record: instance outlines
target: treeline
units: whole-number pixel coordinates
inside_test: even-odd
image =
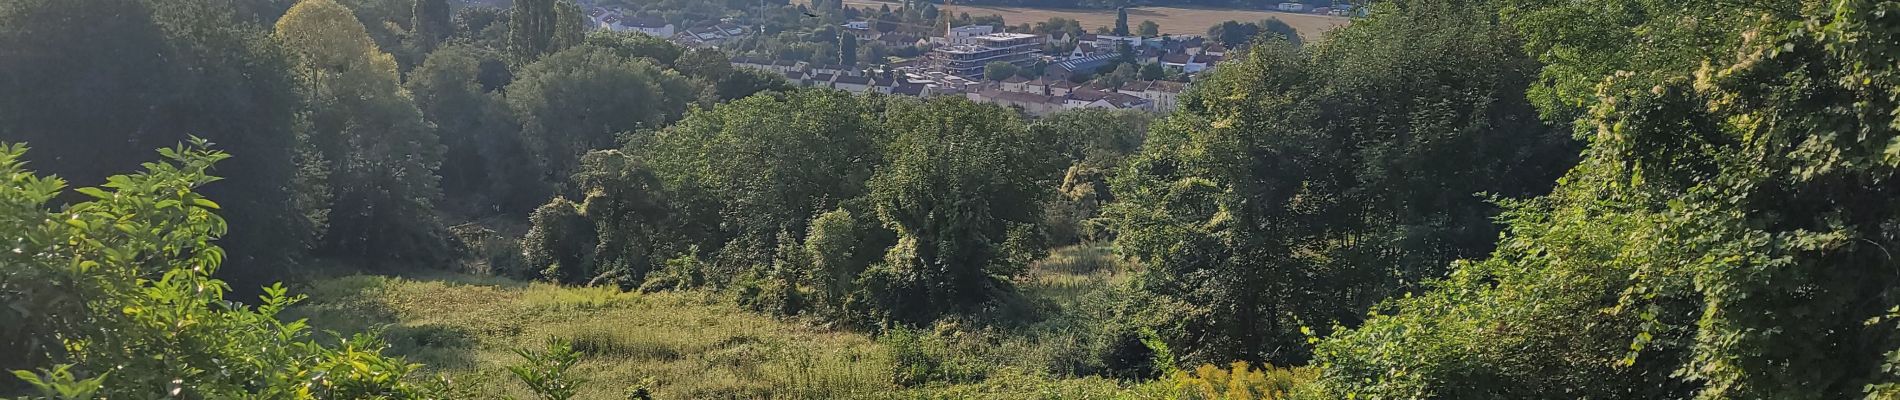
[[[108,174],[130,169],[149,148],[169,146],[196,134],[239,156],[223,167],[225,180],[204,188],[211,197],[223,198],[234,232],[223,242],[236,266],[228,276],[256,285],[275,279],[307,255],[392,265],[443,263],[457,256],[456,243],[438,219],[438,210],[463,218],[525,214],[560,190],[586,150],[613,145],[616,135],[656,128],[682,117],[688,108],[787,86],[782,80],[756,71],[731,69],[723,52],[684,49],[663,40],[635,34],[588,33],[573,3],[522,1],[513,10],[465,9],[451,16],[442,0],[413,1],[419,17],[407,22],[392,55],[350,8],[328,1],[299,2],[268,25],[253,23],[231,1],[211,0],[156,4],[134,0],[16,1],[1,11],[0,48],[6,48],[0,129],[8,141],[32,143],[39,150],[26,155],[36,168],[82,184],[99,184]],[[400,54],[423,55],[407,61]]]

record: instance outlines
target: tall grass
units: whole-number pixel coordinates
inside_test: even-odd
[[[392,350],[477,393],[523,397],[529,395],[504,369],[519,360],[512,349],[535,346],[548,338],[566,339],[584,357],[573,371],[589,382],[576,398],[589,399],[622,398],[625,389],[651,379],[656,397],[672,399],[818,399],[875,397],[898,389],[890,382],[891,357],[867,335],[824,329],[745,311],[713,293],[693,292],[647,294],[625,293],[606,288],[576,288],[448,276],[433,281],[373,276],[349,276],[318,281],[305,290],[312,298],[293,313],[321,329],[380,332],[392,342]]]

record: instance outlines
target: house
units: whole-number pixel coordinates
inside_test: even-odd
[[[1047,93],[1052,96],[1068,96],[1081,85],[1065,79],[1058,79],[1050,82],[1046,88]]]
[[[1196,55],[1225,56],[1227,49],[1225,46],[1217,42],[1208,42]]]
[[[1066,97],[1066,104],[1068,108],[1081,108],[1088,107],[1102,101],[1109,96],[1109,92],[1086,88],[1077,88],[1070,92]]]
[[[870,22],[866,21],[858,20],[860,21],[851,21],[845,24],[841,26],[845,28],[845,29],[862,31],[871,29]]]
[[[1131,110],[1154,111],[1151,101],[1137,96],[1121,93],[1110,93],[1100,101],[1102,107],[1116,109]]]
[[[1095,55],[1103,54],[1093,42],[1080,42],[1070,52],[1068,55],[1068,59],[1077,59]]]
[[[972,102],[989,103],[1020,109],[1031,116],[1041,116],[1067,109],[1066,100],[1059,97],[1049,96],[1040,94],[1004,91],[991,89],[986,91],[969,93],[968,97]]]
[[[799,62],[788,60],[778,60],[773,62],[770,69],[783,74],[801,70]]]
[[[882,43],[888,47],[894,47],[914,46],[921,40],[915,36],[897,33],[886,33],[877,36],[874,40]]]
[[[1154,39],[1137,36],[1095,35],[1095,40],[1092,41],[1096,48],[1106,51],[1117,51],[1120,45],[1124,43],[1135,49],[1156,41]]]
[[[831,82],[835,79],[835,75],[814,73],[805,80],[809,82],[808,86],[830,88],[831,87]]]
[[[839,90],[856,93],[864,93],[870,91],[872,87],[872,80],[867,77],[859,76],[841,75],[835,77],[832,82],[832,87]]]
[[[903,83],[892,87],[891,94],[901,96],[924,97],[928,95],[926,85]]]
[[[1285,12],[1302,12],[1306,10],[1306,5],[1302,3],[1288,2],[1278,3],[1277,10]]]
[[[672,37],[676,34],[674,25],[658,17],[629,17],[620,19],[618,26],[613,29],[616,31],[631,31],[661,38],[668,38]]]
[[[1178,106],[1178,96],[1185,88],[1185,84],[1171,81],[1142,81],[1127,83],[1116,92],[1133,96],[1148,100],[1151,104],[1152,111],[1161,112],[1170,112]]]
[[[1076,38],[1077,37],[1066,32],[1057,32],[1049,35],[1047,42],[1051,44],[1063,45],[1064,46],[1075,42]]]
[[[1167,68],[1175,68],[1187,73],[1198,73],[1209,68],[1215,63],[1220,61],[1222,57],[1209,55],[1177,54],[1169,54],[1160,60],[1162,65]]]
[[[736,68],[749,68],[765,70],[771,70],[777,72],[773,67],[772,62],[768,60],[757,59],[746,57],[733,57],[730,64]]]
[[[1000,82],[1000,86],[1001,90],[1006,91],[1024,93],[1030,92],[1026,85],[1031,81],[1029,79],[1018,75],[1009,77]]]
[[[1147,48],[1138,53],[1136,57],[1136,64],[1152,64],[1157,62],[1162,53],[1159,49]]]
[[[869,91],[884,94],[892,94],[899,81],[891,77],[878,76],[872,78],[871,89]]]
[[[829,64],[807,64],[806,69],[815,74],[845,75],[848,74],[862,74],[853,68],[841,65]]]

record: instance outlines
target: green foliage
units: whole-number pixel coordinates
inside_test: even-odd
[[[852,66],[857,65],[858,51],[858,41],[856,36],[851,34],[840,35],[838,51],[841,65]]]
[[[587,380],[572,376],[571,370],[581,359],[580,353],[576,352],[571,344],[559,339],[548,339],[540,352],[524,349],[516,349],[515,353],[523,359],[523,364],[509,366],[508,370],[542,400],[567,400],[574,397],[581,386],[586,384]]]
[[[8,305],[0,315],[0,343],[5,343],[10,367],[24,357],[27,365],[41,367],[41,373],[18,371],[14,374],[55,398],[117,397],[142,398],[173,396],[200,398],[424,398],[430,391],[405,380],[418,366],[380,355],[378,341],[358,335],[328,347],[310,339],[305,322],[279,320],[278,313],[302,297],[290,297],[282,286],[268,287],[256,308],[225,300],[226,283],[213,277],[225,254],[213,241],[226,232],[225,221],[214,213],[220,206],[194,190],[219,179],[206,174],[213,164],[230,156],[208,149],[201,138],[191,145],[159,150],[165,161],[147,163],[142,174],[110,176],[105,185],[74,190],[90,200],[70,203],[55,211],[46,205],[65,188],[62,179],[36,176],[21,163],[24,146],[0,145],[0,175],[9,181],[0,187],[0,229],[15,248],[0,255],[0,301]]]
[[[319,233],[316,249],[320,254],[378,262],[403,261],[434,262],[446,258],[447,245],[432,210],[440,195],[435,170],[441,162],[442,148],[430,126],[399,82],[394,58],[378,49],[349,10],[331,0],[305,0],[292,7],[277,24],[273,37],[295,57],[292,72],[302,87],[299,166],[303,168],[297,182],[308,217]]]
[[[70,370],[72,366],[68,364],[60,364],[42,373],[36,373],[28,371],[13,371],[15,376],[40,392],[40,398],[45,399],[68,400],[89,400],[95,398],[96,394],[103,389],[105,378],[110,375],[109,371],[89,379],[78,379]]]
[[[1116,244],[1149,268],[1140,284],[1146,291],[1193,306],[1176,316],[1180,328],[1162,331],[1188,362],[1269,361],[1286,365],[1305,361],[1304,338],[1295,328],[1322,321],[1354,324],[1368,306],[1442,274],[1447,262],[1488,252],[1497,231],[1490,218],[1496,211],[1480,194],[1516,197],[1539,194],[1568,162],[1569,141],[1562,132],[1539,123],[1523,102],[1504,101],[1530,84],[1530,62],[1507,33],[1479,8],[1451,4],[1399,2],[1390,11],[1334,32],[1329,40],[1303,50],[1281,41],[1258,41],[1239,59],[1227,63],[1183,98],[1184,111],[1154,123],[1142,150],[1114,180]]]
[[[447,0],[415,0],[413,4],[412,19],[410,26],[410,36],[416,51],[420,54],[427,54],[436,50],[438,44],[447,39],[453,34],[452,15],[451,8]]]
[[[578,5],[569,0],[524,0],[515,2],[509,16],[508,48],[518,64],[526,64],[580,43],[587,28],[586,19]]]
[[[872,302],[885,319],[911,323],[928,322],[943,314],[972,311],[1009,287],[1007,279],[1027,267],[1004,246],[1016,224],[1032,224],[1040,219],[1039,205],[1057,168],[1048,139],[1035,135],[1010,114],[997,107],[952,100],[933,100],[925,102],[892,101],[884,125],[894,134],[886,161],[869,183],[871,201],[884,225],[897,233],[897,243],[885,252],[885,259],[863,277]]]
[[[1308,368],[1280,368],[1269,366],[1263,369],[1254,369],[1249,363],[1236,361],[1230,364],[1229,368],[1224,369],[1212,364],[1204,364],[1190,371],[1179,371],[1169,374],[1167,378],[1145,385],[1159,388],[1168,399],[1199,400],[1271,400],[1316,399],[1322,398],[1316,386],[1319,371]]]
[[[532,227],[522,240],[524,258],[529,270],[550,281],[573,283],[583,282],[594,274],[594,252],[598,238],[594,224],[582,215],[579,207],[564,198],[557,197],[550,202],[538,208],[530,217]]]
[[[867,100],[832,91],[801,91],[793,93],[753,96],[695,113],[676,125],[659,132],[630,151],[638,154],[664,183],[667,191],[677,195],[681,217],[711,227],[704,235],[681,238],[719,248],[715,265],[725,277],[735,276],[742,270],[771,265],[778,235],[782,230],[804,234],[808,220],[819,211],[836,209],[841,201],[862,196],[872,170],[882,158],[877,147],[881,134]]]
[[[506,90],[508,103],[522,125],[523,136],[535,141],[535,148],[547,167],[547,179],[552,182],[566,181],[576,171],[581,157],[590,150],[614,147],[616,135],[657,127],[679,117],[701,91],[682,76],[648,62],[621,55],[622,49],[585,45],[554,53],[524,67]]]
[[[594,47],[606,49],[623,58],[632,59],[646,58],[651,63],[662,66],[676,66],[680,57],[687,53],[687,49],[665,39],[641,33],[602,30],[590,32],[585,38],[584,44]],[[686,68],[675,68],[683,72],[693,72]]]
[[[999,82],[1015,76],[1019,73],[1019,67],[1009,62],[997,61],[985,65],[984,70],[984,76],[987,80]]]
[[[1264,36],[1269,40],[1278,39],[1297,46],[1303,43],[1302,39],[1297,30],[1284,22],[1276,18],[1269,18],[1259,22],[1252,22],[1226,21],[1210,27],[1207,33],[1207,37],[1229,48],[1245,45]]]
[[[445,200],[444,207],[471,215],[501,213],[519,215],[527,212],[547,198],[551,190],[545,182],[540,162],[532,151],[536,143],[520,134],[520,129],[499,93],[491,92],[484,83],[485,65],[502,66],[502,54],[466,45],[452,44],[435,51],[417,68],[409,73],[406,85],[414,95],[416,104],[426,118],[435,122],[435,131],[445,147],[443,163],[438,171]]]
[[[890,354],[893,362],[891,376],[894,383],[901,386],[914,386],[932,382],[943,382],[954,383],[981,380],[985,369],[979,361],[961,357],[952,351],[942,335],[926,331],[900,327],[885,331],[878,339]]]
[[[1896,82],[1890,47],[1896,32],[1890,5],[1859,1],[1819,3],[1766,2],[1688,7],[1657,2],[1621,2],[1605,7],[1527,2],[1508,10],[1540,56],[1551,62],[1537,97],[1547,116],[1576,117],[1591,143],[1584,160],[1547,199],[1514,205],[1510,233],[1490,260],[1462,265],[1430,293],[1393,302],[1389,312],[1320,344],[1334,391],[1369,398],[1523,398],[1527,397],[1816,399],[1890,396],[1895,349],[1894,321],[1874,318],[1892,313],[1895,287],[1887,278],[1895,267],[1894,203]]]
[[[152,147],[185,141],[196,134],[244,156],[222,163],[224,180],[203,187],[207,195],[222,200],[223,213],[231,222],[231,235],[223,241],[232,265],[220,275],[246,285],[262,285],[293,266],[308,241],[288,184],[296,174],[293,122],[297,94],[283,52],[269,40],[267,30],[238,15],[228,2],[215,0],[144,1],[134,0],[28,1],[0,3],[0,81],[0,140],[32,143],[38,151],[23,156],[38,169],[80,184],[99,184],[111,175],[135,168]]]

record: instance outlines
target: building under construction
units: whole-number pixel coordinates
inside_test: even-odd
[[[981,35],[954,38],[954,42],[937,48],[933,51],[932,60],[935,67],[942,72],[975,80],[981,79],[986,65],[995,62],[1005,62],[1025,67],[1029,66],[1036,61],[1045,41],[1043,36],[1017,33],[990,33]]]

